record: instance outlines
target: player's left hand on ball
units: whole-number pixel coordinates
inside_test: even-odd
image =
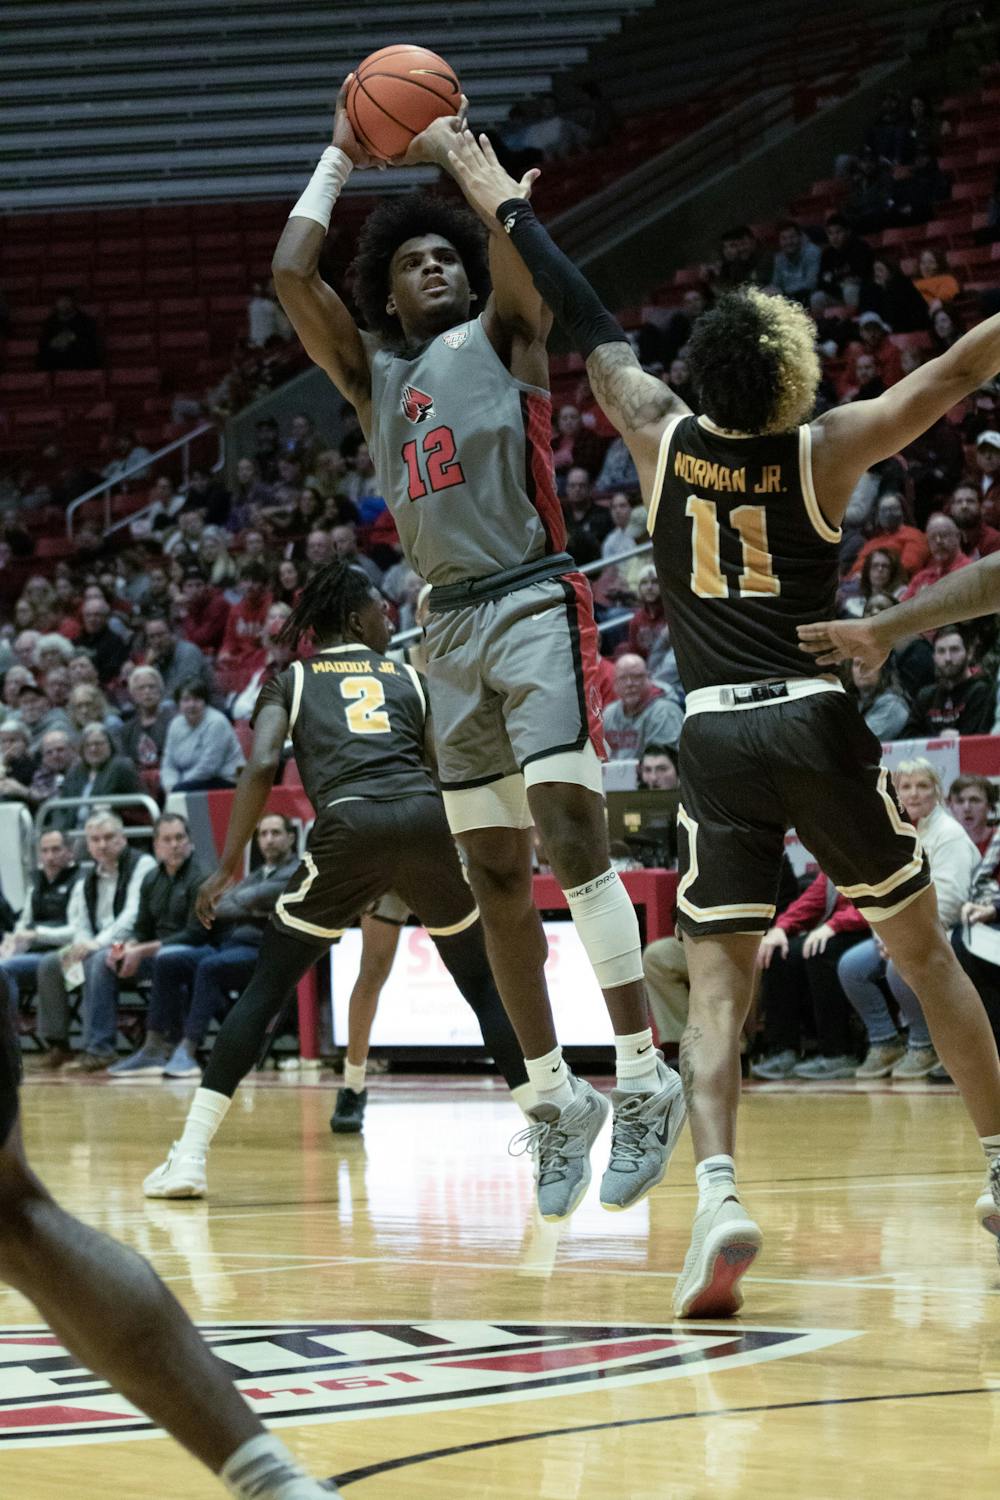
[[[413,138],[405,155],[393,159],[392,165],[436,164],[445,168],[448,164],[448,153],[465,128],[468,110],[468,99],[463,93],[459,110],[456,114],[439,117]]]

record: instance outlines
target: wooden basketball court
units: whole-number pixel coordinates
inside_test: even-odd
[[[670,1303],[695,1201],[689,1142],[678,1150],[667,1183],[634,1212],[610,1216],[596,1202],[607,1138],[597,1144],[592,1192],[567,1228],[534,1220],[530,1166],[505,1150],[521,1119],[492,1082],[374,1079],[364,1139],[329,1135],[333,1081],[310,1084],[267,1075],[241,1089],[210,1160],[211,1197],[203,1204],[146,1203],[139,1185],[179,1129],[191,1091],[189,1085],[28,1082],[22,1097],[31,1159],[66,1206],[145,1253],[231,1363],[261,1411],[318,1474],[339,1474],[345,1494],[361,1499],[542,1497],[546,1500],[698,1500],[702,1497],[932,1497],[953,1484],[965,1500],[996,1496],[1000,1467],[1000,1272],[995,1244],[972,1214],[982,1182],[975,1139],[954,1091],[928,1085],[757,1086],[745,1094],[742,1188],[767,1237],[736,1323],[672,1325]],[[35,1314],[16,1294],[0,1288],[0,1496],[6,1499],[208,1500],[222,1489],[171,1442],[130,1429],[130,1410],[31,1340]]]

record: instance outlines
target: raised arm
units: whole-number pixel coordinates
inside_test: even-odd
[[[341,298],[321,279],[318,267],[334,204],[352,170],[376,165],[356,141],[344,107],[349,78],[338,94],[332,145],[326,149],[308,186],[293,209],[273,255],[272,268],[278,297],[284,310],[310,358],[323,369],[341,394],[354,406],[365,434],[369,432],[371,381],[368,354],[362,334]]]
[[[832,621],[797,627],[803,649],[817,656],[820,665],[833,664],[843,659],[858,659],[872,669],[881,665],[896,644],[917,634],[1000,611],[1000,552],[953,573],[896,606],[859,621]]]
[[[813,423],[813,476],[825,514],[832,523],[839,524],[855,485],[865,471],[913,442],[953,407],[1000,372],[1000,313],[975,326],[941,356],[919,367],[877,398],[832,408]]]
[[[489,227],[492,237],[505,233],[530,273],[536,288],[585,359],[594,395],[623,438],[636,464],[647,497],[656,466],[662,433],[668,418],[688,414],[690,409],[663,383],[643,371],[620,326],[604,308],[584,276],[556,246],[525,200],[531,184],[515,182],[467,130],[457,141],[449,157],[450,167],[465,195]]]

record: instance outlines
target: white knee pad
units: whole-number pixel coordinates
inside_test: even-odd
[[[643,980],[640,933],[635,911],[618,873],[610,869],[592,880],[564,893],[575,925],[601,988],[608,989]]]

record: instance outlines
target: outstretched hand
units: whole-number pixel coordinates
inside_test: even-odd
[[[500,229],[495,213],[501,204],[515,197],[530,198],[532,188],[540,173],[539,169],[533,167],[518,181],[512,178],[499,162],[487,135],[480,135],[477,141],[470,130],[463,130],[458,136],[447,156],[449,169],[458,182],[468,202],[492,231]]]
[[[889,656],[889,649],[877,641],[873,621],[864,619],[856,621],[832,621],[798,626],[798,634],[801,648],[817,658],[817,665],[834,665],[843,660],[855,660],[869,670],[877,670]]]
[[[435,164],[447,170],[449,151],[465,129],[469,105],[467,97],[463,94],[458,112],[453,115],[446,115],[436,118],[421,132],[413,137],[405,154],[391,159],[394,166],[406,165]]]
[[[201,884],[196,897],[195,909],[198,920],[209,930],[214,923],[216,910],[223,894],[228,888],[237,883],[238,877],[220,869]]]

